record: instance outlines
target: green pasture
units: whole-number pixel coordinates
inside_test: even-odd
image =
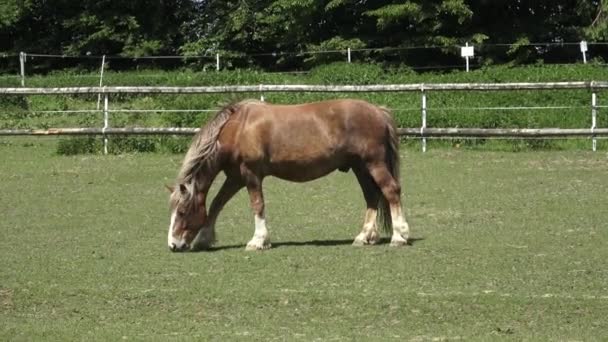
[[[166,245],[169,216],[164,184],[174,180],[182,154],[143,154],[58,156],[55,139],[0,139],[0,340],[15,341],[48,340],[160,340],[250,340],[353,341],[530,340],[605,340],[608,336],[608,195],[608,155],[605,151],[491,152],[435,148],[422,155],[416,147],[401,149],[403,194],[413,237],[411,246],[394,249],[385,242],[374,247],[356,248],[349,245],[363,223],[364,203],[353,174],[336,173],[305,185],[270,179],[266,180],[267,217],[274,248],[264,252],[246,252],[243,247],[253,234],[253,218],[245,191],[227,205],[218,223],[219,244],[208,252],[172,254]]]

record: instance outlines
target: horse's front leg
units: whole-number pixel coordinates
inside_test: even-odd
[[[193,249],[208,249],[215,241],[215,224],[220,212],[228,201],[244,186],[241,180],[228,176],[212,202],[210,207],[205,225],[200,229],[193,242]]]
[[[264,201],[262,189],[262,179],[257,177],[254,176],[248,177],[247,188],[250,198],[250,203],[254,212],[255,228],[253,238],[247,243],[246,250],[250,251],[253,250],[263,250],[268,249],[271,247],[268,230],[266,226],[264,211]]]

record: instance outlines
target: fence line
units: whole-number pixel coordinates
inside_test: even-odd
[[[578,81],[576,82],[555,82],[533,83],[526,82],[508,83],[458,83],[363,85],[242,85],[197,87],[77,87],[55,88],[0,88],[0,95],[10,96],[19,95],[57,95],[80,94],[100,94],[104,99],[104,108],[99,110],[104,116],[104,128],[56,128],[43,130],[33,129],[12,129],[0,130],[0,136],[17,135],[102,135],[104,139],[104,151],[107,151],[107,136],[133,134],[146,135],[155,134],[187,135],[196,133],[198,128],[147,128],[143,127],[115,128],[109,126],[109,112],[133,112],[146,110],[109,110],[109,95],[120,94],[204,94],[227,93],[256,93],[262,95],[271,92],[323,92],[328,93],[343,92],[421,92],[421,116],[422,126],[418,128],[398,128],[399,135],[421,138],[423,151],[426,151],[426,137],[491,137],[544,138],[567,137],[591,137],[593,142],[592,149],[596,151],[596,138],[608,136],[608,128],[597,128],[597,111],[605,106],[599,106],[597,100],[597,91],[608,89],[608,81]],[[428,111],[426,96],[429,91],[522,91],[581,90],[591,90],[591,103],[589,107],[591,114],[591,128],[571,128],[567,129],[553,128],[519,128],[515,129],[499,128],[438,128],[426,126]],[[553,106],[549,109],[573,108],[569,106]],[[514,106],[501,109],[516,109]]]
[[[582,129],[539,128],[535,129],[525,128],[499,129],[473,128],[433,128],[427,127],[423,129],[419,128],[398,128],[397,131],[400,136],[421,138],[456,137],[460,137],[467,138],[471,137],[482,138],[498,137],[507,138],[540,138],[563,137],[579,137],[600,136],[608,137],[608,128]],[[201,128],[179,127],[136,127],[114,128],[109,127],[104,130],[103,128],[87,127],[89,128],[61,128],[39,129],[4,129],[0,130],[0,136],[41,136],[64,135],[156,135],[192,135],[198,132]]]
[[[277,92],[320,92],[331,93],[335,92],[346,93],[369,92],[413,92],[436,91],[481,91],[536,90],[580,89],[595,90],[608,89],[608,81],[579,81],[575,82],[527,82],[505,83],[439,83],[427,84],[423,83],[413,84],[363,85],[267,85],[262,84],[256,85],[203,86],[182,87],[172,86],[144,86],[140,87],[130,86],[84,87],[38,88],[15,87],[9,88],[0,88],[0,95],[56,95],[79,94],[193,94],[220,93],[254,93]]]
[[[350,48],[309,51],[279,51],[255,53],[240,53],[228,52],[226,57],[245,57],[284,56],[316,55],[317,54],[348,54],[348,49],[352,52],[376,52],[399,51],[417,50],[426,49],[450,49],[448,48],[458,49],[463,45],[453,44],[455,45],[423,45],[392,47],[380,47]],[[495,47],[578,47],[580,46],[580,41],[574,42],[532,42],[524,44],[514,43],[480,43],[474,45],[479,49]],[[147,59],[215,59],[217,53],[221,53],[221,51],[216,51],[212,53],[201,55],[175,55],[141,56],[106,55],[106,59],[122,60]],[[27,53],[28,56],[35,57],[64,58],[101,59],[103,55],[77,55],[57,54]],[[608,42],[586,42],[587,46],[603,46],[608,45]],[[11,54],[5,54],[0,56],[5,58],[19,56],[13,53]]]
[[[93,55],[89,54],[83,55],[47,54],[19,52],[19,58],[21,85],[25,87],[25,65],[27,61],[27,57],[34,58],[89,59],[96,59],[109,60],[181,60],[185,61],[192,60],[215,60],[215,68],[218,72],[221,68],[220,58],[249,58],[270,56],[274,57],[291,56],[302,56],[328,54],[343,54],[349,64],[352,60],[352,53],[362,52],[367,53],[385,53],[393,51],[431,50],[461,49],[461,56],[466,59],[466,71],[469,72],[469,58],[473,58],[475,48],[481,51],[488,48],[497,47],[566,47],[571,48],[578,46],[581,54],[583,63],[587,64],[587,52],[589,46],[603,46],[608,44],[604,42],[594,42],[580,41],[578,42],[534,42],[525,44],[511,43],[507,44],[497,43],[481,43],[470,46],[469,55],[462,55],[465,46],[459,45],[450,45],[446,46],[438,45],[407,46],[395,47],[383,47],[375,48],[371,47],[357,48],[346,47],[338,49],[311,51],[275,51],[249,54],[245,53],[223,52],[219,50],[203,55],[175,55],[141,56],[101,55]],[[452,65],[448,66],[411,66],[411,68],[420,70],[431,69],[447,69],[462,68],[464,65]],[[0,58],[14,58],[15,54],[2,54]],[[465,42],[467,49],[469,48],[469,42]]]
[[[516,107],[512,106],[494,107],[435,107],[426,109],[429,111],[461,111],[465,110],[470,111],[485,111],[489,110],[504,111],[531,110],[551,110],[574,109],[581,109],[589,107],[580,105],[578,106],[526,106]],[[112,113],[214,113],[220,110],[220,108],[216,108],[214,109],[108,109],[107,112]],[[86,113],[103,113],[104,109],[77,109],[75,110],[34,110],[26,111],[26,113],[47,114],[63,114]],[[406,107],[401,108],[387,108],[392,112],[415,111],[420,111],[419,107]],[[596,105],[596,108],[608,108],[605,104],[604,106]],[[0,113],[7,113],[6,111],[0,110]]]

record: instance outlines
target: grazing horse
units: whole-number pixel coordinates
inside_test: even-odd
[[[402,211],[400,197],[398,141],[395,124],[388,110],[360,100],[344,99],[294,105],[274,105],[254,100],[241,101],[224,107],[196,135],[185,157],[175,187],[169,187],[171,216],[168,234],[168,245],[172,252],[210,248],[215,239],[215,226],[219,213],[227,202],[243,187],[247,189],[254,215],[255,229],[253,237],[246,245],[246,250],[262,250],[270,247],[269,234],[266,225],[262,184],[264,177],[271,176],[294,182],[306,182],[326,175],[337,169],[344,172],[353,171],[362,189],[367,206],[362,230],[355,238],[353,245],[360,246],[378,243],[380,236],[376,224],[377,216],[386,230],[392,229],[391,246],[401,246],[407,244],[409,228]],[[225,172],[226,179],[206,212],[206,198],[212,183],[220,172]]]

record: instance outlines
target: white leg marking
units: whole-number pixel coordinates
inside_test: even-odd
[[[378,243],[380,236],[378,232],[376,224],[377,210],[371,209],[368,208],[366,212],[362,231],[357,236],[354,241],[352,245],[359,246]]]
[[[370,231],[375,230],[378,228],[376,226],[377,210],[372,209],[368,209],[366,212],[364,225],[363,228],[366,231]]]
[[[391,246],[402,246],[407,244],[407,240],[409,237],[409,226],[404,217],[400,206],[391,206],[391,213],[393,229],[393,234],[391,240]]]
[[[255,230],[253,238],[249,241],[246,247],[246,250],[261,250],[270,248],[270,243],[268,240],[268,231],[266,225],[265,218],[261,217],[256,214],[255,217]]]

